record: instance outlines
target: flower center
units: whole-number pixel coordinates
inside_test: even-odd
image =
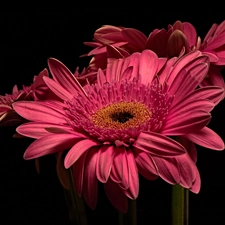
[[[152,113],[151,112],[149,108],[145,105],[139,102],[129,102],[121,101],[123,102],[114,103],[99,109],[94,113],[91,117],[92,122],[98,127],[101,128],[122,129],[138,127],[139,125],[143,124],[148,120],[150,119]]]

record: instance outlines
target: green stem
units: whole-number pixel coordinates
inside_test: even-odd
[[[71,224],[72,225],[88,225],[86,212],[85,207],[85,205],[82,197],[78,196],[74,188],[73,178],[71,169],[68,169],[70,184],[70,190],[68,190],[64,189],[65,197],[68,207]]]
[[[119,212],[119,225],[137,225],[137,211],[136,200],[132,200],[128,199],[128,209],[127,213],[125,213]]]
[[[172,216],[172,223],[170,224],[175,225],[188,225],[189,223],[189,190],[180,186],[181,185],[173,185],[172,188]]]

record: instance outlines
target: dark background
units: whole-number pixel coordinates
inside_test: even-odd
[[[107,24],[119,26],[132,27],[138,29],[147,35],[155,28],[167,28],[167,24],[172,24],[177,20],[191,22],[196,28],[199,36],[203,39],[213,23],[221,23],[225,18],[224,14],[218,13],[206,13],[193,12],[189,13],[179,12],[174,13],[168,12],[160,13],[157,17],[149,11],[136,13],[129,11],[121,11],[87,8],[69,12],[42,12],[26,13],[4,12],[0,14],[0,74],[1,78],[0,85],[0,95],[10,94],[14,84],[23,85],[30,85],[34,76],[47,66],[47,60],[50,56],[60,60],[73,72],[78,65],[81,69],[88,64],[89,58],[78,58],[83,54],[88,52],[91,48],[83,45],[83,41],[91,41],[95,30],[101,26]],[[23,153],[31,140],[12,139],[14,128],[0,128],[0,173],[1,177],[0,194],[0,217],[2,225],[16,224],[31,225],[42,224],[57,225],[61,224],[65,225],[70,224],[63,191],[57,178],[55,170],[55,160],[51,155],[41,158],[41,174],[36,173],[33,160],[27,161],[23,160]],[[208,224],[219,225],[225,225],[225,185],[224,181],[225,175],[225,151],[218,152],[198,147],[198,160],[197,165],[201,174],[202,186],[199,194],[190,193],[190,225]],[[162,180],[147,182],[141,179],[140,194],[138,201],[139,212],[138,210],[139,225],[152,224],[170,224],[170,196],[171,186]],[[104,207],[108,203],[104,196],[100,197],[96,212],[88,211],[92,219],[90,224],[117,224],[116,212],[110,206]],[[223,100],[212,112],[212,119],[209,126],[225,140],[225,104]],[[105,216],[99,216],[103,211]]]

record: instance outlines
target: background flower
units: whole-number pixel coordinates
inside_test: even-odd
[[[225,87],[223,77],[220,70],[224,67],[225,50],[225,21],[218,25],[215,22],[210,29],[202,42],[201,41],[201,37],[198,36],[195,28],[190,22],[182,22],[178,20],[173,25],[169,24],[168,26],[168,30],[155,28],[149,35],[148,37],[142,32],[136,28],[119,27],[111,25],[105,25],[101,27],[94,32],[94,37],[92,42],[85,42],[83,43],[89,46],[94,47],[94,49],[84,56],[93,56],[87,69],[90,72],[96,71],[100,66],[103,70],[106,66],[108,58],[119,58],[126,57],[135,52],[141,52],[145,49],[149,49],[155,52],[160,57],[172,58],[181,56],[189,52],[197,49],[210,58],[210,67],[207,75],[201,84],[202,85],[212,85]]]

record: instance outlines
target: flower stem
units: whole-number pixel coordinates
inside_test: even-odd
[[[119,225],[137,225],[137,211],[136,200],[134,200],[128,199],[128,209],[127,213],[125,213],[119,212]]]
[[[172,212],[171,217],[172,215],[172,221],[171,225],[188,225],[189,223],[189,190],[180,186],[181,185],[173,185],[172,188]]]
[[[74,188],[73,180],[72,171],[71,169],[68,169],[70,183],[70,187],[72,187],[68,190],[64,189],[65,197],[68,207],[71,224],[72,225],[88,225],[86,212],[85,207],[85,205],[82,197],[78,196]]]

